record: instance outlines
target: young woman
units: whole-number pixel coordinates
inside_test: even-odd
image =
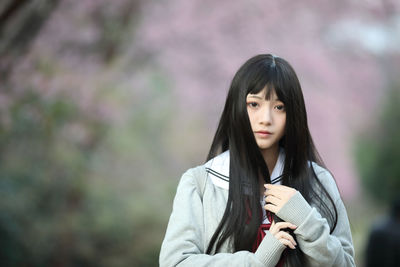
[[[354,252],[347,214],[333,177],[325,168],[315,148],[308,128],[306,111],[300,84],[294,71],[288,62],[281,58],[271,55],[258,55],[248,60],[238,71],[233,78],[222,115],[205,164],[188,170],[181,178],[174,201],[173,209],[160,253],[160,266],[354,266]]]

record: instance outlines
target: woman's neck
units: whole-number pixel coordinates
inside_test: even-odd
[[[276,164],[277,160],[279,156],[279,146],[277,146],[267,150],[263,150],[261,151],[268,168],[269,172],[270,176]],[[264,179],[260,176],[259,178],[260,192],[260,196],[263,196],[264,190],[265,192],[264,183],[265,183]]]
[[[275,146],[273,147],[269,148],[271,149],[261,151],[268,168],[269,172],[270,176],[276,164],[277,160],[279,156],[279,146]]]

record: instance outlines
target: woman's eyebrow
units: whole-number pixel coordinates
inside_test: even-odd
[[[250,95],[250,94],[246,97],[250,98],[254,98],[261,99],[262,101],[263,98],[259,96],[255,95]]]
[[[249,98],[256,98],[262,100],[266,99],[265,98],[257,95],[252,95],[250,94],[246,97]],[[268,100],[270,101],[279,102],[283,102],[277,97],[273,99]]]

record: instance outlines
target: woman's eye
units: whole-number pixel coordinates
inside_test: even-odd
[[[249,101],[248,106],[254,108],[258,106],[258,103],[254,102],[250,102]]]
[[[284,105],[279,105],[275,106],[276,109],[279,110],[284,110]]]

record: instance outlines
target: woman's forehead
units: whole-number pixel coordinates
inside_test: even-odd
[[[270,86],[265,86],[264,88],[257,93],[253,93],[251,91],[247,96],[247,97],[251,97],[253,96],[264,99],[274,99],[278,98],[275,90],[274,87]]]

